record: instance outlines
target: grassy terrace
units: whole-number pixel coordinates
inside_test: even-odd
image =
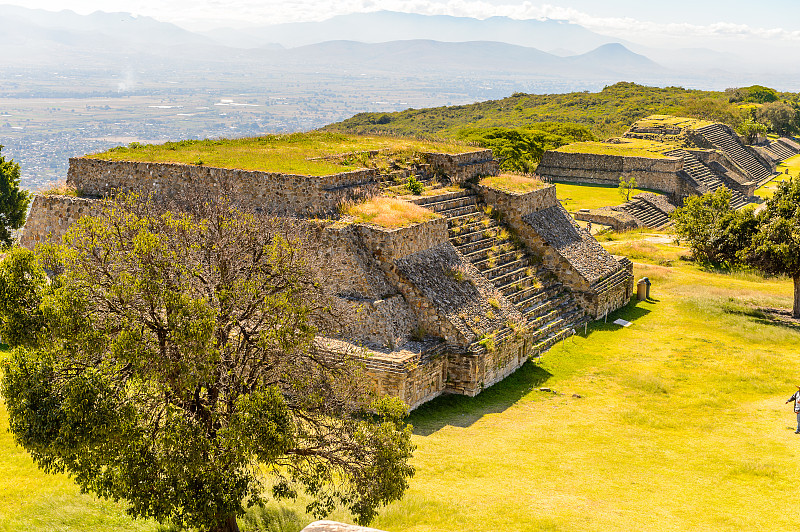
[[[632,126],[645,128],[654,127],[675,127],[683,129],[697,129],[716,123],[714,122],[693,118],[668,115],[652,115],[638,121]]]
[[[567,211],[574,213],[581,209],[595,209],[622,204],[626,201],[619,192],[618,187],[596,184],[576,184],[564,182],[555,182],[557,197]],[[631,193],[631,197],[639,193],[648,191],[648,190],[636,188]]]
[[[662,152],[668,147],[661,143],[657,143],[645,140],[635,139],[619,139],[620,143],[596,142],[579,142],[563,146],[554,151],[565,153],[574,153],[617,156],[639,157],[659,159],[668,158]]]
[[[540,180],[520,175],[508,174],[502,174],[497,176],[490,176],[485,178],[480,181],[480,185],[498,189],[509,193],[522,194],[543,188],[547,185]]]
[[[434,142],[407,138],[397,138],[382,136],[361,136],[319,132],[311,132],[238,139],[206,140],[191,140],[145,145],[135,144],[114,148],[105,152],[86,156],[90,158],[119,161],[131,161],[192,164],[213,167],[286,173],[319,176],[355,170],[380,164],[377,157],[368,157],[365,152],[376,150],[407,153],[425,151],[457,154],[472,151],[477,148],[453,141]],[[319,158],[342,155],[331,160],[319,160]]]

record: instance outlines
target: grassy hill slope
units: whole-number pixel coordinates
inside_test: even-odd
[[[507,98],[465,105],[424,109],[412,109],[391,113],[362,113],[344,121],[324,126],[323,130],[356,133],[375,133],[409,135],[455,136],[463,128],[509,127],[516,128],[529,126],[542,122],[566,122],[584,125],[601,139],[621,134],[636,120],[654,114],[675,114],[726,121],[726,114],[731,112],[731,119],[738,108],[728,103],[728,95],[723,92],[688,90],[677,87],[657,88],[622,82],[608,87],[597,93],[582,92],[561,94],[540,95],[517,93]]]

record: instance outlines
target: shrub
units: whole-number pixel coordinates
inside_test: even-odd
[[[414,175],[408,177],[405,187],[414,195],[421,195],[424,189],[423,183],[418,180]]]

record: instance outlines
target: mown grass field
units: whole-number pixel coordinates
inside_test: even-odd
[[[687,252],[662,236],[636,232],[608,237],[602,244],[614,252],[634,257],[636,279],[646,275],[653,281],[651,301],[632,304],[581,334],[559,344],[541,358],[475,398],[443,397],[415,411],[410,418],[415,434],[417,472],[404,499],[383,510],[373,526],[392,532],[515,531],[611,532],[623,530],[698,531],[787,530],[796,528],[796,483],[800,453],[800,435],[794,435],[795,416],[786,401],[800,381],[800,328],[777,325],[739,311],[750,305],[789,308],[792,284],[787,279],[766,279],[750,273],[707,272],[680,258]],[[39,473],[29,458],[11,442],[4,410],[0,410],[0,531],[155,531],[157,524],[129,521],[120,506],[80,494],[65,476]],[[286,506],[284,530],[295,530],[310,520],[299,504]],[[628,329],[610,323],[619,316],[634,323]]]
[[[594,209],[609,206],[621,205],[625,200],[619,191],[618,187],[603,185],[593,185],[577,184],[562,182],[555,183],[557,196],[566,210],[573,213],[580,209]],[[631,197],[646,190],[637,188],[631,191]]]

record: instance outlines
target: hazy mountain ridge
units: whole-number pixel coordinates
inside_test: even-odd
[[[213,30],[202,34],[218,40],[222,44],[235,47],[247,46],[243,43],[255,43],[259,46],[269,43],[277,43],[286,47],[294,47],[334,40],[349,40],[370,43],[407,40],[434,40],[443,42],[494,41],[532,48],[549,49],[557,42],[569,43],[569,48],[578,52],[587,52],[602,45],[622,40],[598,34],[576,24],[557,20],[518,20],[505,17],[492,17],[482,20],[472,18],[443,15],[424,15],[386,11],[369,12],[336,16],[325,21],[279,24],[254,28]]]

